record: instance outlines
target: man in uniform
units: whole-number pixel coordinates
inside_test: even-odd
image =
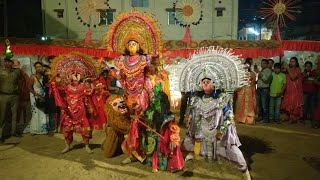
[[[22,77],[23,73],[21,69],[17,69],[13,68],[13,66],[14,62],[9,58],[5,58],[4,61],[4,66],[0,68],[0,142],[4,142],[5,138],[4,130],[6,124],[11,123],[11,135],[16,136],[21,136],[17,133],[16,129],[17,119],[17,112],[19,105],[19,81]],[[11,114],[11,116],[8,115]]]

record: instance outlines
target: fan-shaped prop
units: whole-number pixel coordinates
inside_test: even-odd
[[[285,18],[292,20],[295,20],[294,14],[293,16],[292,13],[297,13],[300,8],[301,7],[296,4],[301,0],[266,0],[262,2],[267,6],[260,9],[260,13],[263,17],[267,19],[266,23],[272,25],[275,27],[280,24],[280,27],[286,26]]]
[[[78,19],[84,26],[91,27],[96,27],[98,24],[99,26],[100,13],[96,10],[99,9],[106,9],[109,5],[108,6],[108,1],[105,2],[105,0],[75,0],[76,4],[75,12],[76,11],[78,18]]]
[[[212,47],[202,48],[193,55],[188,61],[182,71],[180,75],[180,81],[179,85],[180,87],[180,91],[184,92],[193,91],[197,91],[201,90],[199,84],[204,77],[208,77],[214,81],[216,87],[224,89],[227,91],[233,91],[238,88],[248,84],[249,80],[249,76],[246,65],[242,64],[238,56],[234,55],[230,49],[225,49],[218,47]]]
[[[124,42],[126,38],[130,33],[134,32],[138,37],[142,39],[143,43],[141,47],[144,51],[144,53],[153,55],[157,55],[162,49],[162,42],[161,38],[160,29],[156,20],[154,16],[150,14],[138,12],[136,9],[132,12],[127,12],[119,14],[107,33],[105,40],[106,45],[108,50],[121,53],[124,53],[125,48],[125,44]]]
[[[174,18],[178,23],[181,27],[186,27],[186,31],[185,35],[182,41],[188,44],[192,43],[190,29],[190,25],[198,25],[202,19],[203,17],[202,4],[202,0],[182,0],[178,1],[178,0],[173,3],[173,12]]]
[[[202,6],[202,0],[181,0],[173,3],[173,6],[175,19],[179,24],[181,26],[186,27],[192,25],[198,25],[202,19],[203,15]]]

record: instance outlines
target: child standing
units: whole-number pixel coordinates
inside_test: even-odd
[[[283,94],[284,91],[286,86],[286,78],[285,74],[281,72],[281,64],[279,63],[275,63],[274,66],[274,70],[272,74],[272,81],[270,87],[270,94],[269,113],[269,121],[272,122],[280,123],[279,119],[280,115],[280,107]]]
[[[308,61],[306,61],[304,66],[305,68],[303,73],[302,74],[303,80],[302,84],[304,97],[304,110],[303,117],[301,121],[303,124],[305,121],[305,120],[309,119],[313,120],[314,109],[316,104],[316,100],[317,90],[316,84],[314,82],[316,78],[316,71],[314,70],[312,70],[312,62]]]

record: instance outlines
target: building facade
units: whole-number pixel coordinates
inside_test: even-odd
[[[179,40],[183,39],[185,32],[185,28],[177,25],[173,15],[173,4],[174,0],[91,0],[42,0],[43,18],[43,27],[45,36],[52,39],[83,39],[90,27],[92,34],[92,39],[100,40],[104,37],[111,23],[120,12],[130,12],[135,7],[138,11],[153,13],[159,22],[164,40]],[[193,40],[225,39],[226,40],[237,39],[238,19],[238,0],[202,0],[202,8],[201,8],[203,16],[199,25],[190,25],[191,35]],[[179,0],[179,3],[198,2],[200,0]]]

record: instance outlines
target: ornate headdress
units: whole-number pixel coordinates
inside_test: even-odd
[[[125,46],[129,39],[137,41],[142,49],[144,50],[144,53],[152,55],[158,55],[162,48],[162,43],[160,29],[154,16],[150,14],[138,12],[136,9],[131,12],[125,12],[118,15],[116,19],[112,24],[109,30],[106,35],[105,40],[105,44],[108,50],[114,52],[125,53]]]
[[[100,71],[100,68],[97,62],[94,58],[82,53],[78,52],[72,52],[67,54],[63,54],[54,58],[51,64],[51,69],[49,73],[53,75],[53,77],[58,74],[59,74],[61,78],[63,83],[65,84],[69,82],[68,76],[73,73],[80,73],[83,78],[94,78],[98,76]]]
[[[126,44],[130,41],[137,41],[135,42],[139,43],[140,47],[143,43],[143,40],[141,36],[133,31],[131,31],[126,37],[124,41],[125,45]]]
[[[191,58],[185,64],[182,71],[180,75],[180,80],[179,84],[180,88],[180,91],[184,92],[193,91],[198,91],[202,89],[199,85],[202,79],[206,78],[210,78],[214,82],[216,87],[221,88],[227,91],[233,91],[238,88],[248,84],[249,80],[249,75],[245,65],[240,62],[239,56],[233,55],[231,49],[223,49],[225,48],[211,46],[211,47],[202,48],[193,54]]]

